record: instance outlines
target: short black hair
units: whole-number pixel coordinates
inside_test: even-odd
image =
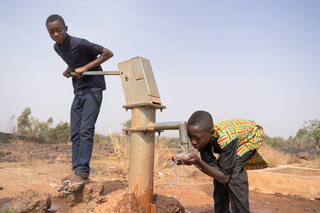
[[[49,16],[46,21],[46,25],[51,22],[57,21],[57,20],[61,22],[63,25],[64,27],[65,25],[65,21],[64,20],[60,15],[56,14],[53,14]]]
[[[207,112],[202,110],[200,110],[195,112],[194,112],[189,119],[187,123],[188,126],[200,126],[201,129],[210,130],[213,128],[213,119],[210,113]]]

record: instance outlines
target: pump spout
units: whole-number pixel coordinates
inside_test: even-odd
[[[179,131],[180,141],[181,145],[188,145],[188,141],[187,126],[185,121],[182,121],[178,122],[171,122],[155,123],[151,122],[149,125],[149,127],[154,128],[155,131],[162,130],[170,130],[179,129]]]

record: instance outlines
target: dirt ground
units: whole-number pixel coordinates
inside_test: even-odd
[[[0,191],[0,212],[5,212],[14,196],[27,189],[32,189],[39,192],[53,194],[57,191],[61,177],[72,173],[71,168],[71,152],[70,145],[41,145],[27,144],[22,143],[0,143],[0,188],[3,187]],[[251,211],[256,213],[275,212],[288,212],[292,213],[309,212],[320,212],[320,170],[304,168],[299,165],[290,165],[264,170],[248,172],[250,189],[249,201]],[[187,212],[195,213],[199,212],[206,213],[213,212],[214,204],[212,196],[213,190],[212,178],[208,177],[199,171],[194,167],[177,167],[175,172],[179,172],[179,178],[177,178],[172,165],[163,169],[155,168],[154,185],[154,193],[176,198],[180,202]],[[128,190],[128,162],[117,159],[106,160],[106,156],[111,152],[109,148],[102,145],[95,146],[91,164],[91,171],[90,180],[99,183],[103,183],[105,190],[103,195],[109,196],[109,205],[116,205],[117,202],[116,198]],[[76,203],[70,196],[62,198],[53,198],[51,207],[47,212],[84,212],[85,207],[91,203],[87,202]]]

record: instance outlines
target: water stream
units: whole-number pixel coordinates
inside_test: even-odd
[[[182,193],[182,189],[183,189],[180,183],[180,171],[182,167],[184,171],[187,172],[184,167],[184,164],[181,158],[186,158],[189,154],[188,155],[189,150],[188,149],[188,145],[181,145],[183,152],[176,155],[177,159],[174,161],[173,170],[175,175],[175,179],[174,182],[168,184],[170,185],[166,186],[165,187],[165,188],[169,187],[173,187],[176,183],[177,184],[180,190],[180,200],[183,200]],[[178,165],[179,162],[183,163],[182,164]]]
[[[189,148],[188,144],[184,144],[179,146],[181,147],[181,148],[183,152],[181,153],[184,154],[189,154]]]

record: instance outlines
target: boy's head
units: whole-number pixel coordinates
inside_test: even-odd
[[[207,144],[213,140],[212,138],[214,134],[213,124],[213,120],[211,114],[205,111],[197,111],[192,114],[187,123],[188,135],[192,145],[193,145],[195,149],[203,149]]]
[[[53,14],[48,17],[46,21],[46,26],[50,36],[55,42],[62,45],[66,37],[66,33],[68,28],[65,24],[64,19],[60,16],[56,14]]]

